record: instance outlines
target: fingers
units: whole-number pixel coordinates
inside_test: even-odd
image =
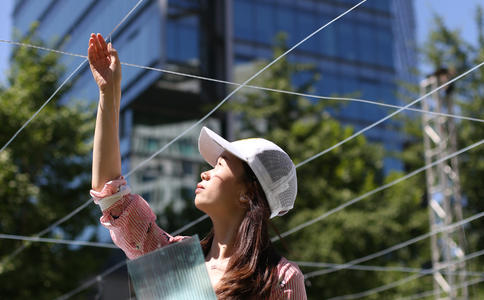
[[[99,52],[96,41],[96,36],[93,34],[91,34],[91,36],[89,40],[88,57],[90,61],[98,61],[101,57],[99,54]]]
[[[103,38],[101,34],[97,34],[92,33],[89,40],[88,57],[91,62],[95,61],[109,64],[110,62],[110,51],[108,51],[107,45]]]
[[[88,58],[91,65],[104,66],[114,66],[119,65],[119,59],[117,51],[113,48],[112,43],[107,44],[101,34],[96,34],[92,33],[89,40],[88,54]]]
[[[108,46],[108,51],[111,56],[111,58],[112,62],[117,63],[119,60],[117,51],[112,45],[112,43],[109,43]]]
[[[109,51],[108,53],[107,45],[104,39],[101,34],[98,33],[97,36],[97,41],[98,41],[103,52],[105,56],[109,56]]]
[[[94,50],[94,46],[90,43],[89,42],[88,51],[88,58],[90,62],[93,62],[95,58]]]
[[[94,39],[95,43],[94,44],[96,47],[96,54],[99,60],[100,59],[103,59],[107,56],[105,55],[104,54],[104,50],[103,52],[102,46],[100,40],[102,40],[102,37],[99,33],[96,37],[96,35],[94,35]],[[99,38],[100,36],[101,38]]]
[[[89,39],[88,46],[88,57],[89,61],[93,61],[95,57],[94,51],[95,51],[93,44],[93,40],[92,33]]]

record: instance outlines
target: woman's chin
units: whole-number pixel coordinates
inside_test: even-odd
[[[203,200],[196,196],[194,200],[195,207],[200,210],[206,213],[207,203],[203,201]]]
[[[214,214],[217,209],[216,208],[216,204],[214,203],[198,197],[195,197],[194,203],[196,208],[201,211],[208,215],[212,215],[213,212]]]

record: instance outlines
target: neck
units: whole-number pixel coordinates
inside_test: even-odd
[[[206,257],[206,261],[213,260],[222,260],[229,259],[234,251],[234,246],[237,233],[241,222],[242,222],[243,216],[238,217],[226,218],[212,218],[213,228],[214,235],[210,250]]]

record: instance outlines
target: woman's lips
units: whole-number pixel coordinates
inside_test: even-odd
[[[203,185],[202,184],[198,184],[196,190],[195,189],[195,194],[199,193],[204,189],[205,189]]]

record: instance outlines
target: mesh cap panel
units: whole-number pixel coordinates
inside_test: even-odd
[[[292,162],[287,155],[283,152],[275,150],[267,150],[263,152],[256,155],[258,159],[259,159],[270,176],[273,182],[275,182],[281,178],[288,175],[292,168]]]
[[[294,202],[297,192],[297,182],[294,164],[287,154],[281,150],[266,150],[255,155],[261,164],[270,178],[272,182],[265,182],[264,187],[269,204],[271,207],[271,217],[278,215],[282,215],[292,208],[293,208]]]

